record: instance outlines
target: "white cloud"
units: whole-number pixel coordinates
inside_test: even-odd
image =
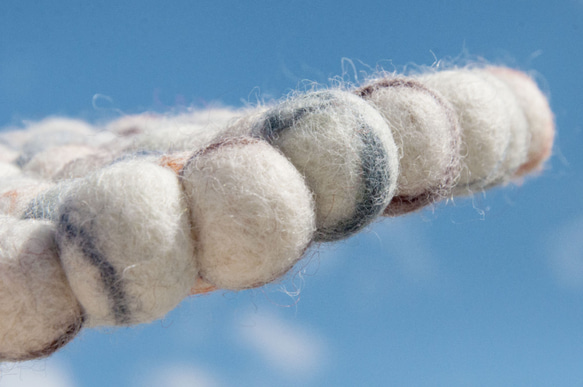
[[[221,385],[217,379],[209,372],[191,365],[175,364],[157,368],[148,374],[146,378],[140,380],[138,385],[141,387],[155,386],[174,387],[217,387]]]
[[[549,244],[550,248],[549,254],[550,262],[550,266],[555,277],[559,284],[567,288],[576,289],[583,289],[583,217],[569,222],[558,229],[551,235]]]
[[[243,323],[239,323],[238,330],[243,342],[263,357],[271,366],[280,371],[292,374],[310,374],[318,370],[322,364],[324,348],[323,343],[313,334],[301,327],[282,320],[274,316],[258,315],[247,316]]]
[[[19,363],[5,363],[0,365],[0,386],[5,387],[75,387],[73,379],[69,371],[61,364],[52,360],[42,360]]]

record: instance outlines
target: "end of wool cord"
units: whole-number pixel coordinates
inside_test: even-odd
[[[548,99],[539,88],[535,80],[524,72],[506,67],[494,67],[493,66],[485,68],[507,84],[515,94],[528,122],[530,137],[530,143],[528,149],[528,155],[526,161],[515,171],[515,177],[522,177],[529,173],[540,171],[545,163],[550,157],[552,152],[555,134],[555,122],[554,115],[550,107]]]
[[[524,110],[521,108],[519,96],[506,83],[482,67],[459,68],[417,76],[417,78],[426,85],[438,91],[452,104],[459,120],[461,131],[461,143],[462,167],[457,185],[453,188],[452,193],[456,196],[472,195],[475,191],[482,191],[511,181],[516,171],[526,161],[530,134]]]

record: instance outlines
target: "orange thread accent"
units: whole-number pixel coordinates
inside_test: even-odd
[[[218,290],[216,286],[211,284],[207,282],[201,277],[199,276],[195,284],[191,289],[190,291],[190,295],[199,295],[209,293]]]
[[[6,192],[0,197],[3,198],[7,198],[11,201],[10,202],[9,212],[13,212],[16,206],[16,202],[19,195],[17,190],[11,190]]]
[[[163,167],[168,168],[172,170],[179,175],[189,158],[182,154],[181,155],[163,156],[161,159],[159,164]]]

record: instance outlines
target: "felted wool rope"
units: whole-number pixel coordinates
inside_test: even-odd
[[[528,173],[540,171],[551,153],[554,135],[554,118],[546,98],[528,74],[502,67],[485,66],[447,69],[411,75],[383,74],[355,88],[338,88],[297,93],[276,104],[238,110],[222,108],[172,115],[145,114],[125,117],[96,128],[82,121],[54,118],[28,124],[25,130],[11,129],[0,134],[0,361],[19,361],[48,356],[70,341],[83,327],[132,325],[160,319],[189,294],[254,288],[276,280],[292,269],[312,245],[348,238],[382,216],[398,216],[459,195],[465,196],[524,178]]]

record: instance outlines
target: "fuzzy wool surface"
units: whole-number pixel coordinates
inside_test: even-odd
[[[516,175],[521,176],[533,171],[540,169],[545,161],[550,157],[555,133],[554,115],[551,110],[547,99],[532,78],[526,74],[522,72],[508,68],[500,67],[491,67],[486,69],[503,81],[509,86],[516,98],[526,118],[528,131],[528,146],[526,159],[516,172]]]
[[[507,183],[512,180],[519,167],[526,162],[531,138],[526,117],[517,97],[507,83],[504,82],[490,72],[480,69],[475,71],[488,82],[491,86],[495,88],[497,99],[502,102],[505,108],[503,113],[509,125],[509,129],[510,139],[498,172],[498,177],[485,188],[488,188]]]
[[[460,129],[456,115],[450,103],[437,92],[426,87],[415,79],[400,77],[385,77],[374,81],[356,90],[356,94],[369,101],[382,115],[392,132],[399,154],[399,173],[396,192],[385,212],[386,215],[397,216],[416,210],[447,197],[456,183],[461,169],[460,146]]]
[[[298,96],[282,103],[264,113],[252,129],[254,135],[265,139],[282,151],[303,176],[314,194],[316,205],[316,241],[332,241],[345,238],[359,231],[369,224],[383,212],[396,191],[399,170],[398,151],[389,128],[378,111],[362,99],[346,91],[326,90]]]
[[[108,145],[109,150],[125,153],[130,152],[142,152],[146,151],[163,153],[185,151],[201,148],[210,144],[217,135],[225,130],[228,123],[245,114],[245,109],[238,110],[227,108],[213,108],[207,110],[184,113],[176,116],[149,114],[126,116],[112,122],[106,126],[108,131],[117,135],[119,141]]]
[[[463,163],[458,183],[453,192],[458,195],[467,195],[486,188],[500,181],[504,181],[512,172],[504,170],[504,163],[508,155],[513,139],[513,123],[518,119],[515,114],[523,114],[519,108],[517,100],[510,92],[505,84],[493,76],[489,76],[480,69],[459,69],[432,73],[423,75],[418,78],[423,84],[440,92],[453,106],[457,114],[462,134],[461,154]]]
[[[191,213],[194,234],[197,242],[196,252],[201,278],[216,287],[235,290],[260,286],[276,279],[288,271],[302,256],[312,239],[315,228],[314,200],[299,171],[278,151],[265,142],[251,139],[232,139],[211,146],[196,153],[182,170],[181,175]]]
[[[11,163],[18,157],[19,153],[13,149],[7,146],[0,143],[0,162],[5,163]]]
[[[0,134],[0,142],[3,142],[13,148],[19,149],[20,153],[16,163],[22,167],[33,157],[38,153],[49,148],[62,145],[83,144],[90,142],[94,144],[99,143],[97,133],[93,130],[92,126],[82,121],[73,119],[52,117],[36,123],[32,123],[28,126],[26,131],[18,130],[7,131]]]
[[[59,252],[55,243],[55,225],[47,221],[19,220],[13,217],[0,215],[0,316],[0,361],[19,361],[48,356],[72,339],[81,328],[83,321],[82,310],[67,280],[59,259]]]
[[[34,200],[37,195],[41,195],[55,185],[52,182],[28,177],[21,173],[13,174],[5,178],[0,178],[0,214],[11,215],[19,217],[26,211],[29,206],[30,202]]]
[[[7,162],[0,161],[0,179],[2,179],[16,176],[22,173],[22,171],[15,165],[11,163]]]
[[[117,163],[75,182],[61,202],[57,217],[57,239],[61,254],[61,259],[70,284],[86,313],[88,325],[127,325],[146,322],[161,318],[172,309],[188,294],[196,279],[198,272],[188,218],[189,211],[183,195],[179,180],[174,172],[146,161],[132,160]]]
[[[43,179],[52,179],[61,172],[66,165],[75,160],[84,158],[95,153],[95,149],[86,145],[64,145],[50,148],[49,148],[34,155],[22,168],[24,173],[36,177]]]

